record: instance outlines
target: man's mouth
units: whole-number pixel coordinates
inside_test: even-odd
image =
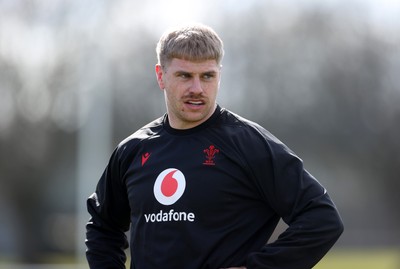
[[[204,104],[204,102],[199,100],[193,101],[194,100],[191,100],[184,102],[191,105],[199,106]]]

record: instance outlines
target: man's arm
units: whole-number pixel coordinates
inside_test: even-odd
[[[287,218],[284,218],[289,226],[279,237],[275,242],[265,245],[260,252],[252,253],[247,260],[247,268],[252,269],[267,269],[287,269],[292,268],[309,269],[316,265],[330,249],[338,239],[343,230],[343,224],[336,210],[330,200],[326,193],[323,198],[311,201],[308,207],[303,212],[299,212],[299,215],[288,221]]]
[[[253,167],[259,175],[267,174],[269,179],[260,182],[263,194],[267,202],[285,222],[288,226],[287,230],[283,232],[275,242],[266,245],[259,251],[249,255],[246,266],[249,269],[263,268],[276,269],[302,268],[307,269],[312,268],[329,250],[337,240],[343,231],[343,223],[334,204],[323,186],[310,174],[303,167],[303,162],[283,144],[273,142],[269,144],[270,156],[266,161],[267,165]]]
[[[86,226],[86,244],[87,246],[86,255],[90,268],[102,269],[103,268],[125,268],[126,256],[124,251],[128,246],[128,242],[125,233],[129,228],[129,205],[125,189],[120,178],[120,173],[119,163],[116,150],[111,157],[108,165],[98,183],[95,193],[91,195],[87,201],[87,208],[91,217]]]

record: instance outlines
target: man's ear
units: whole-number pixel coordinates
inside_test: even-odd
[[[159,86],[161,90],[164,90],[165,86],[163,80],[164,72],[162,66],[160,64],[156,64],[155,69],[157,80]]]

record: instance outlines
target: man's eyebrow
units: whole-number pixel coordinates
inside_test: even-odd
[[[183,74],[190,75],[196,74],[194,73],[196,72],[191,72],[182,70],[178,70],[173,73],[177,75]],[[213,75],[217,73],[217,71],[213,70],[209,70],[207,71],[206,71],[199,73],[201,75],[206,74]]]
[[[177,72],[176,70],[173,74],[176,76],[184,75],[187,76],[191,76],[194,74],[192,73],[187,71],[179,70]]]

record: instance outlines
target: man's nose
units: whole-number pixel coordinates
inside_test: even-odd
[[[199,77],[194,77],[192,80],[191,89],[190,87],[191,92],[195,93],[199,93],[203,91],[201,81]]]

